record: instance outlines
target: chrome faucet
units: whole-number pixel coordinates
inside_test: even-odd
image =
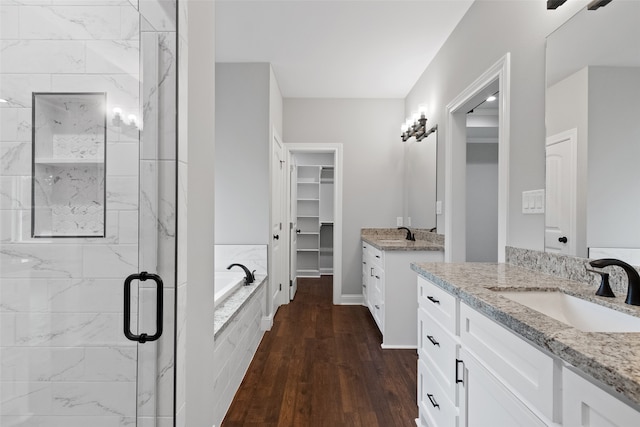
[[[407,231],[406,240],[413,241],[415,241],[415,237],[408,227],[398,227],[398,230],[405,230]]]
[[[244,270],[245,274],[245,285],[248,285],[254,282],[255,278],[254,274],[255,270],[252,272],[245,266],[241,264],[235,263],[233,263],[226,268],[229,270],[235,266],[241,267]]]
[[[618,266],[624,269],[627,275],[628,281],[628,288],[625,303],[632,305],[640,306],[640,276],[637,270],[632,266],[620,260],[611,258],[606,258],[590,261],[589,263],[592,267],[601,268],[609,266]]]

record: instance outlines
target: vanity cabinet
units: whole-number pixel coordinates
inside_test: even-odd
[[[418,298],[418,389],[419,425],[425,427],[538,426],[565,426],[569,427],[587,425],[610,426],[623,426],[640,425],[640,413],[608,392],[597,382],[579,375],[562,360],[543,351],[420,275],[417,282]]]
[[[617,399],[613,396],[579,375],[572,370],[565,367],[562,374],[563,378],[562,382],[563,386],[562,394],[563,404],[563,424],[567,426],[584,426],[615,427],[636,426],[640,425],[640,412]]]
[[[421,250],[417,251],[381,250],[363,240],[362,245],[362,278],[363,304],[368,307],[383,337],[382,348],[417,348],[417,321],[416,312],[417,304],[415,292],[415,276],[410,267],[411,262],[418,260],[427,262],[442,261],[443,256],[442,252]]]

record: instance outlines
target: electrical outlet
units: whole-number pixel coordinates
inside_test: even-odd
[[[411,217],[407,217],[407,225],[408,227],[411,226]]]
[[[442,201],[436,201],[436,214],[440,215],[441,213],[442,215]]]
[[[398,227],[403,226],[403,217],[397,217],[397,224],[396,224]]]

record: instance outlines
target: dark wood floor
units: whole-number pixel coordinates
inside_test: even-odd
[[[418,412],[416,404],[416,372],[417,356],[415,350],[384,350],[380,348],[381,336],[367,309],[361,306],[332,306],[332,287],[331,276],[324,276],[320,279],[301,279],[294,301],[278,309],[272,330],[265,334],[248,371],[223,422],[222,427],[250,426],[298,426],[303,427],[326,426],[373,427],[414,426]]]

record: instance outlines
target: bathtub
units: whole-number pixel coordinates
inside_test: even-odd
[[[233,293],[240,287],[244,285],[245,274],[243,272],[231,271],[215,271],[215,299],[214,306],[217,306]]]

